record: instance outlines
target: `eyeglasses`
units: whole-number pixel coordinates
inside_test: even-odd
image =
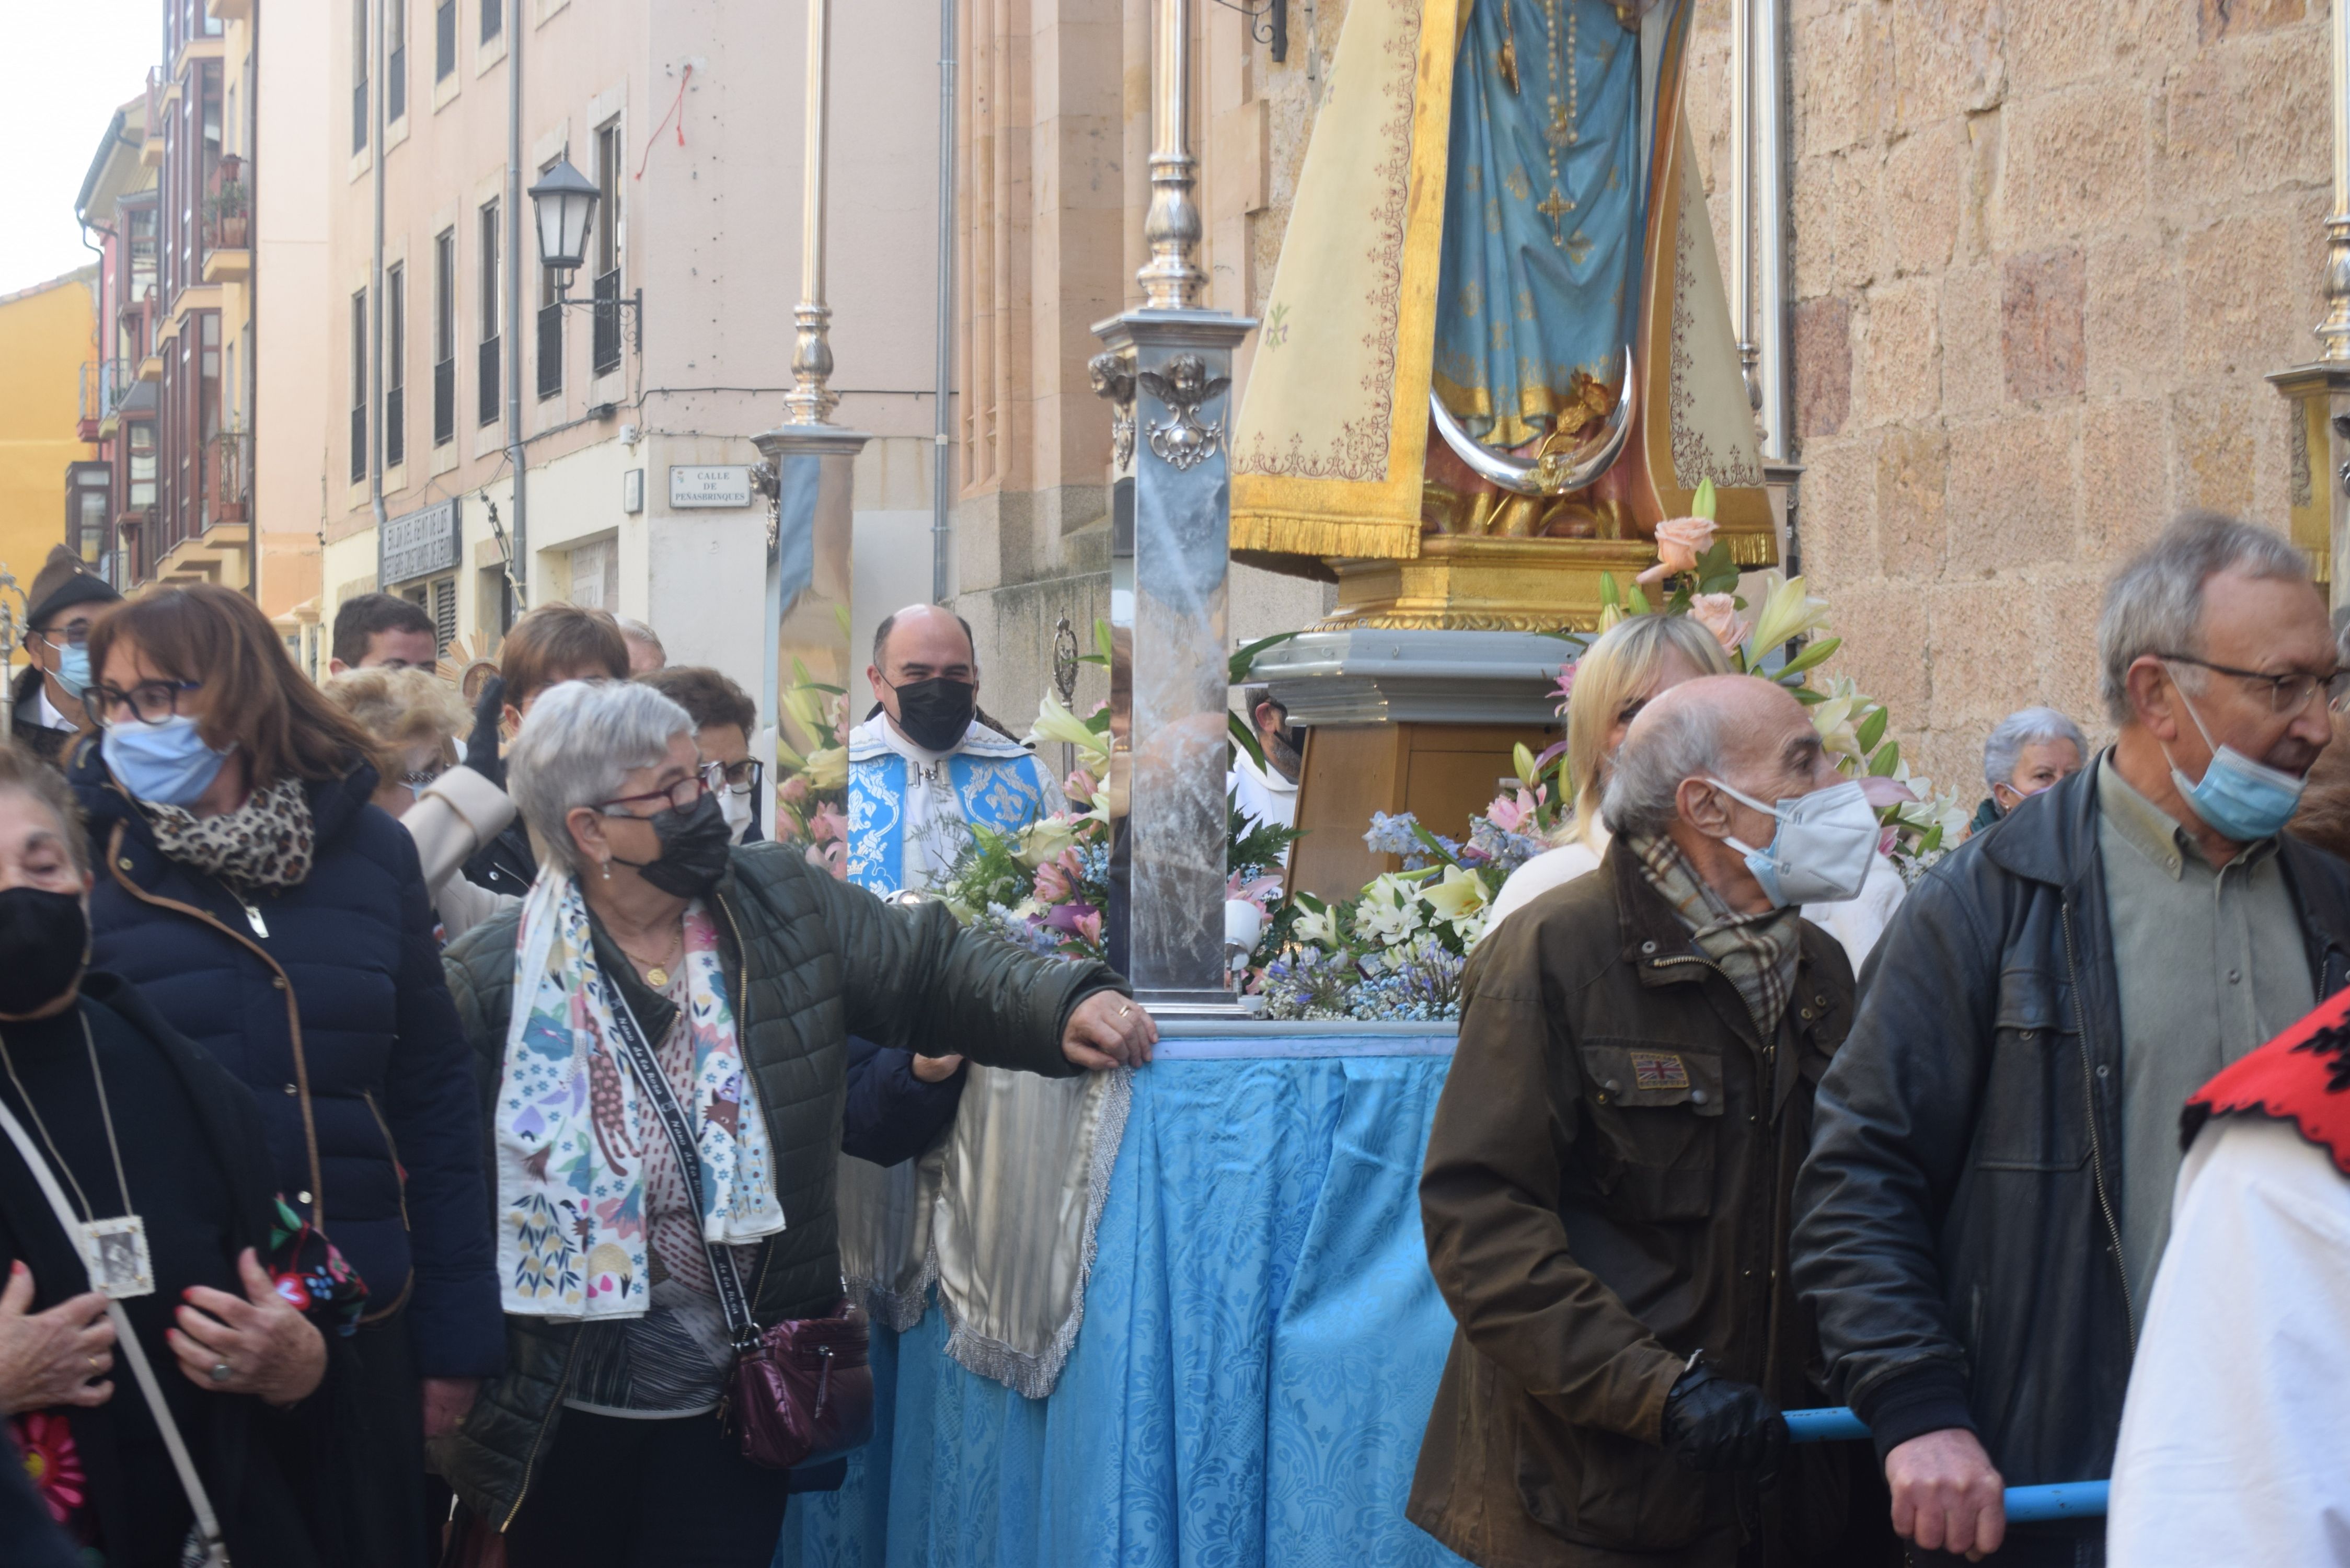
[[[52,648],[85,647],[95,624],[88,619],[78,619],[60,628],[38,629],[32,631],[31,635],[38,638]]]
[[[202,688],[202,681],[157,680],[139,682],[127,691],[103,682],[91,685],[85,691],[85,708],[100,726],[117,722],[118,711],[126,711],[142,723],[162,725],[177,714],[180,694]]]
[[[661,805],[681,812],[690,811],[710,793],[710,787],[701,776],[691,776],[678,782],[666,789],[619,798],[603,803],[597,808],[608,815],[637,816],[635,812],[618,811],[614,808],[643,802],[660,802]]]
[[[712,761],[702,764],[701,775],[713,793],[723,787],[739,794],[755,794],[764,777],[764,763],[758,759],[745,759],[730,763]]]
[[[2166,653],[2156,656],[2167,661],[2184,663],[2233,678],[2254,687],[2265,687],[2271,711],[2279,716],[2296,714],[2303,711],[2321,689],[2326,692],[2329,706],[2350,693],[2350,672],[2339,668],[2323,674],[2302,671],[2273,673],[2241,670],[2180,653]]]

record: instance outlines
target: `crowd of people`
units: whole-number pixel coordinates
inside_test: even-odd
[[[123,600],[62,551],[35,582],[0,805],[0,1410],[26,1468],[0,1468],[0,1559],[28,1563],[427,1563],[763,1565],[794,1492],[838,1486],[854,1421],[789,1372],[809,1345],[854,1388],[862,1315],[843,1295],[835,1204],[840,1152],[888,1165],[920,1155],[954,1117],[967,1063],[1058,1076],[1148,1063],[1157,1031],[1111,965],[1047,959],[964,930],[933,900],[974,826],[1010,831],[1063,804],[1052,770],[984,710],[971,628],[934,605],[885,619],[866,676],[874,705],[845,735],[849,836],[840,859],[777,838],[754,701],[720,670],[671,665],[650,629],[565,603],[521,616],[470,687],[442,674],[434,625],[414,603],[368,594],[340,607],[327,678],[310,681],[245,597],[199,585]],[[2345,661],[2303,557],[2275,534],[2191,515],[2114,576],[2098,626],[2106,748],[2061,711],[2026,708],[1991,732],[1970,837],[1908,883],[1887,860],[1877,811],[1784,688],[1731,672],[1714,637],[1687,617],[1631,617],[1582,655],[1565,722],[1575,811],[1559,841],[1509,879],[1463,978],[1462,1022],[1419,1184],[1430,1273],[1458,1323],[1404,1511],[1479,1565],[2350,1563],[2338,1392],[2350,1351],[2350,747],[2333,747]],[[1234,798],[1254,817],[1295,820],[1301,738],[1269,691],[1242,695],[1263,756],[1235,759]],[[2004,1489],[2112,1477],[2113,1515],[2011,1525]],[[1869,1443],[1794,1444],[1785,1411],[1847,1405]]]
[[[836,1255],[831,1148],[902,1159],[949,1117],[961,1059],[1058,1075],[1148,1061],[1154,1029],[1107,967],[1055,962],[964,934],[941,906],[883,902],[762,836],[754,704],[718,670],[669,666],[649,630],[561,603],[522,616],[471,702],[435,671],[438,640],[419,607],[386,595],[345,602],[326,680],[307,680],[249,599],[214,587],[166,587],[126,603],[62,551],[34,584],[15,739],[0,762],[0,1410],[26,1469],[5,1466],[0,1559],[108,1563],[421,1564],[493,1534],[511,1563],[765,1563],[790,1490],[838,1483],[839,1466],[784,1465],[752,1446],[737,1352],[815,1325],[853,1324]]]
[[[2333,748],[2345,660],[2303,555],[2272,531],[2192,514],[2115,574],[2097,625],[2106,749],[2060,712],[2029,708],[1993,730],[1973,835],[1854,931],[1814,913],[1865,894],[1879,857],[1877,821],[1791,696],[1767,682],[1721,674],[1706,636],[1638,618],[1602,636],[1578,669],[1567,734],[1581,794],[1573,838],[1517,872],[1464,977],[1461,1040],[1435,1120],[1420,1190],[1431,1267],[1459,1329],[1421,1449],[1409,1516],[1480,1565],[1983,1561],[2024,1564],[2350,1563],[2340,1392],[2350,1338],[2350,926],[2345,748]],[[2112,1512],[2010,1526],[2005,1489],[2111,1479]],[[1787,1409],[1849,1406],[1874,1450],[1791,1445]]]

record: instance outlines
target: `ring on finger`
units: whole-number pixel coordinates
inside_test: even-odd
[[[93,1374],[104,1370],[104,1364],[99,1355],[93,1354],[86,1354],[86,1362]]]
[[[224,1384],[234,1376],[234,1370],[228,1361],[223,1359],[215,1362],[209,1370],[208,1376],[214,1384]]]

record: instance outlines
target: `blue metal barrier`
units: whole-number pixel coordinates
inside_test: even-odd
[[[2007,1489],[2004,1500],[2006,1518],[2012,1524],[2102,1516],[2106,1512],[2109,1484],[2106,1480]],[[1784,1415],[1792,1442],[1807,1443],[1864,1438],[1869,1435],[1866,1426],[1846,1407],[1785,1411]]]

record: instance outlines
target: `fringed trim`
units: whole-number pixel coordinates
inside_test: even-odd
[[[1027,1353],[978,1332],[957,1313],[949,1293],[940,1291],[941,1306],[949,1328],[945,1354],[973,1374],[1003,1384],[1025,1397],[1041,1400],[1050,1396],[1075,1345],[1083,1320],[1086,1293],[1097,1255],[1097,1231],[1131,1106],[1131,1069],[1119,1068],[1108,1075],[1087,1173],[1087,1200],[1077,1274],[1069,1312],[1041,1352]],[[924,1264],[926,1280],[937,1279],[935,1245]]]
[[[926,1250],[920,1271],[914,1282],[904,1289],[893,1290],[875,1280],[852,1274],[844,1276],[844,1293],[852,1296],[863,1293],[870,1318],[902,1334],[919,1324],[926,1310],[929,1293],[937,1278],[937,1258],[934,1245]]]
[[[1315,513],[1235,509],[1231,518],[1231,549],[1340,558],[1409,559],[1419,555],[1419,518],[1388,520],[1348,519]]]

